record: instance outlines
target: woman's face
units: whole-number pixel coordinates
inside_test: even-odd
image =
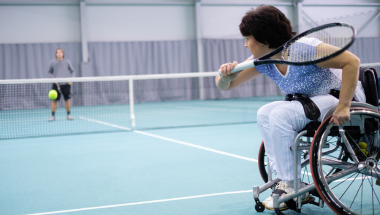
[[[246,37],[245,38],[245,42],[244,47],[247,47],[252,54],[253,54],[254,58],[257,58],[262,56],[268,53],[267,45],[266,47],[265,44],[259,42],[251,35]]]

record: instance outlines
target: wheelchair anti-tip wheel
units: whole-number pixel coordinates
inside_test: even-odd
[[[329,123],[331,116],[324,120],[314,136],[310,153],[310,166],[314,182],[318,192],[321,197],[334,212],[338,214],[378,214],[380,210],[380,167],[379,158],[380,154],[379,137],[380,113],[370,108],[351,108],[350,113],[351,114],[350,121],[344,125],[339,127]]]

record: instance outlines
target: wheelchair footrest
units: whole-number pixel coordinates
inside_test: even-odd
[[[294,200],[290,200],[287,203],[286,201],[288,208],[284,210],[286,210],[290,210],[288,209],[295,211],[299,213],[301,213],[301,209],[298,209],[297,204]],[[319,205],[316,201],[315,203],[315,198],[310,196],[308,200],[302,203],[301,204],[301,205],[310,204],[311,204],[319,206]],[[282,211],[283,211],[283,210],[277,209],[275,207],[275,213],[278,214],[284,214],[280,212]],[[291,202],[292,201],[295,203],[293,205]]]

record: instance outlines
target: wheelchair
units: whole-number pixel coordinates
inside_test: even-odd
[[[303,204],[312,204],[323,208],[325,202],[336,214],[375,214],[380,212],[380,143],[379,139],[380,121],[377,72],[372,68],[366,67],[360,69],[359,79],[363,86],[367,102],[352,102],[350,110],[350,121],[343,125],[337,126],[329,122],[336,106],[331,108],[322,118],[321,122],[310,122],[304,129],[300,131],[295,139],[294,144],[289,150],[294,152],[294,165],[301,159],[301,176],[298,176],[297,168],[294,168],[294,179],[300,178],[305,185],[299,188],[296,180],[294,180],[294,192],[285,196],[273,195],[274,213],[283,214],[278,206],[285,201],[287,208],[282,210],[290,209],[300,213]],[[263,212],[265,208],[259,199],[260,193],[272,188],[281,180],[272,176],[269,161],[266,157],[264,143],[262,142],[260,147],[258,159],[259,172],[265,184],[261,186],[253,186],[253,195],[255,202],[255,208],[257,212]],[[310,195],[308,201],[301,202],[300,196],[308,191]]]

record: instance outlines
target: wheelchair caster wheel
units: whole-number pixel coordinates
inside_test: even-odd
[[[255,210],[258,212],[263,212],[265,209],[264,205],[260,204],[256,204],[255,206]]]

